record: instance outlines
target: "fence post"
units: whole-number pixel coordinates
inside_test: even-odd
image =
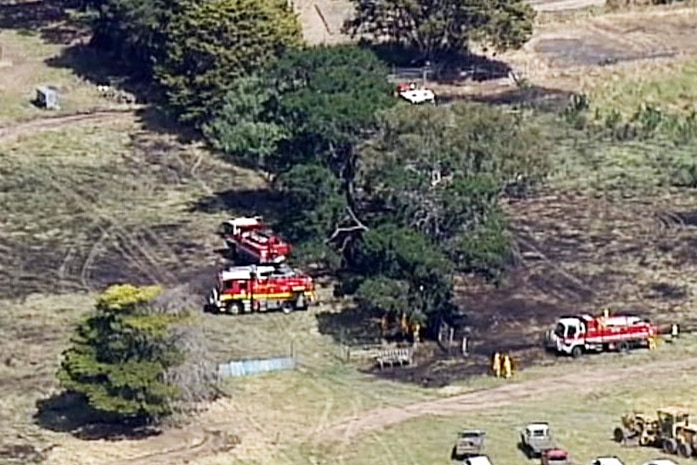
[[[451,354],[451,350],[453,345],[454,335],[454,328],[451,327],[449,333],[448,352],[449,357]]]

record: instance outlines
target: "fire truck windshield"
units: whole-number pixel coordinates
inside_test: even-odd
[[[558,323],[554,331],[555,336],[559,337],[560,338],[564,338],[565,334],[565,330],[566,328],[564,324],[562,323]]]

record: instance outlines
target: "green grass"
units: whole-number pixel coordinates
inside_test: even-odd
[[[57,113],[70,113],[108,107],[109,102],[99,97],[96,87],[78,76],[70,68],[53,67],[47,66],[45,61],[60,54],[64,46],[46,43],[42,40],[38,33],[30,34],[6,30],[0,32],[0,45],[3,49],[3,60],[9,64],[0,68],[0,86],[3,90],[0,94],[0,127],[24,120],[46,116],[48,111],[37,108],[31,102],[35,96],[36,86],[47,85],[58,87],[60,94],[61,109]]]
[[[595,81],[583,90],[589,95],[593,110],[597,108],[603,111],[611,109],[616,109],[629,117],[636,112],[642,104],[649,104],[671,113],[688,113],[697,109],[697,59],[690,58],[670,63],[662,63],[639,68],[627,68],[626,73],[621,70],[614,75],[609,76],[604,73],[603,78]]]
[[[568,138],[561,140],[556,144],[553,152],[554,168],[550,181],[552,186],[572,191],[592,193],[613,191],[640,192],[647,194],[663,191],[670,187],[677,166],[680,162],[690,160],[697,148],[696,144],[677,146],[669,141],[660,139],[619,142],[598,139],[594,140],[583,134],[571,134],[575,139]]]
[[[550,421],[560,446],[568,449],[577,463],[587,463],[598,455],[618,455],[629,465],[638,464],[662,454],[656,449],[622,448],[611,440],[612,429],[618,425],[621,415],[635,409],[651,412],[662,406],[677,405],[697,412],[697,401],[692,394],[697,372],[693,370],[680,372],[670,377],[655,377],[647,370],[646,377],[639,379],[628,379],[624,384],[606,383],[599,377],[590,392],[561,392],[492,409],[449,415],[445,417],[425,416],[355,438],[351,445],[336,449],[324,450],[321,456],[316,449],[306,445],[298,447],[288,454],[296,458],[294,463],[304,463],[302,458],[314,453],[318,464],[341,463],[347,465],[372,465],[398,463],[447,463],[457,430],[464,428],[481,428],[487,432],[487,453],[495,464],[535,463],[525,459],[516,447],[518,428],[532,421]],[[595,366],[633,366],[647,362],[692,357],[697,353],[697,336],[688,336],[677,345],[664,345],[654,352],[636,353],[621,363],[619,356],[608,355],[580,361],[569,361],[553,367],[538,367],[518,374],[519,381],[554,382],[554,373],[560,374]],[[676,460],[687,465],[691,460]]]

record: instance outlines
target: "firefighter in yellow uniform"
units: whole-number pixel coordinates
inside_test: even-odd
[[[500,353],[496,352],[493,357],[492,364],[492,370],[497,378],[501,376],[501,370],[502,366],[501,357]]]
[[[420,330],[421,328],[419,323],[415,323],[412,328],[412,332],[413,340],[416,343],[422,342],[420,340]]]
[[[648,339],[648,349],[651,350],[655,350],[657,345],[656,337],[654,336],[653,336]]]
[[[502,366],[503,377],[506,379],[510,378],[512,375],[512,362],[511,358],[509,354],[505,354],[503,357]]]
[[[409,332],[409,327],[407,318],[406,313],[402,313],[401,315],[401,319],[400,323],[401,329],[402,334],[406,336]]]

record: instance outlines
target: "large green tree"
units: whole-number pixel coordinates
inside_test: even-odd
[[[383,224],[366,232],[362,237],[350,261],[354,271],[364,277],[357,291],[359,302],[366,306],[379,309],[387,313],[395,313],[399,307],[414,322],[425,323],[433,317],[449,310],[453,287],[452,281],[453,265],[438,246],[416,231],[391,224]]]
[[[299,46],[302,42],[301,30],[296,14],[285,0],[101,0],[94,24],[93,44],[108,51],[131,73],[136,73],[141,80],[152,80],[164,90],[167,105],[184,122],[198,124],[204,121],[220,107],[223,98],[236,78],[250,74],[282,54],[289,48]]]
[[[230,156],[243,159],[273,174],[273,187],[283,195],[283,207],[278,215],[280,229],[296,244],[296,253],[313,260],[332,258],[334,267],[340,267],[344,292],[355,295],[361,307],[388,314],[405,312],[412,321],[429,323],[452,309],[453,273],[459,269],[497,277],[509,258],[510,244],[505,217],[497,202],[514,186],[523,191],[544,179],[548,169],[544,140],[523,117],[481,104],[467,104],[442,107],[408,105],[393,97],[386,70],[372,52],[352,45],[295,49],[269,67],[263,74],[238,81],[227,95],[223,109],[205,131],[212,142]]]
[[[257,78],[244,80],[233,85],[217,118],[205,130],[213,144],[238,159],[245,158],[252,164],[276,174],[292,169],[295,165],[310,163],[325,166],[345,182],[352,180],[356,160],[355,148],[358,143],[371,135],[376,128],[378,111],[390,107],[395,103],[387,77],[388,71],[372,52],[350,45],[302,48],[290,51]]]
[[[224,97],[236,78],[250,74],[284,53],[287,49],[300,45],[302,41],[301,30],[295,13],[285,0],[177,0],[184,5],[179,14],[175,15],[165,28],[165,42],[163,59],[156,67],[157,78],[167,91],[169,104],[177,113],[182,120],[198,123],[205,121],[220,107]]]
[[[500,50],[521,47],[531,36],[535,13],[531,6],[522,0],[352,0],[355,10],[354,17],[347,21],[345,27],[348,32],[381,41],[386,40],[412,48],[422,54],[426,58],[436,60],[445,56],[466,52],[472,40],[488,43]]]
[[[448,107],[398,107],[383,114],[378,133],[360,148],[359,190],[362,194],[361,202],[368,206],[367,210],[376,216],[419,231],[444,248],[461,269],[481,271],[494,275],[504,265],[509,250],[505,222],[498,206],[499,197],[514,183],[518,189],[529,188],[541,182],[549,171],[549,162],[545,149],[546,139],[523,119],[483,104],[458,104]]]
[[[203,127],[204,136],[214,148],[221,151],[233,162],[264,171],[271,177],[278,173],[278,168],[274,163],[279,160],[276,154],[280,141],[289,136],[289,130],[278,123],[271,112],[271,100],[278,98],[276,90],[271,88],[263,77],[255,74],[237,79],[230,83],[230,88],[225,96],[222,107],[214,119]]]
[[[92,44],[108,53],[130,72],[136,74],[139,79],[149,80],[153,78],[153,67],[163,56],[166,39],[164,32],[165,27],[180,10],[177,0],[102,0],[94,5],[97,9],[97,14],[93,21],[93,29]]]
[[[79,324],[71,341],[71,347],[64,352],[58,378],[65,389],[84,395],[90,405],[96,410],[121,417],[149,418],[157,420],[173,413],[173,405],[179,394],[178,388],[166,380],[167,371],[185,363],[185,354],[176,344],[173,329],[185,316],[178,314],[155,312],[149,305],[162,291],[156,287],[140,288],[128,285],[109,287],[98,299],[95,310]]]

